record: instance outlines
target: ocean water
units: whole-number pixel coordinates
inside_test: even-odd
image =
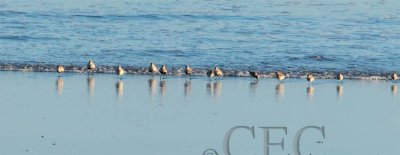
[[[1,0],[0,5],[0,70],[54,71],[56,64],[67,65],[67,71],[80,72],[90,58],[100,66],[99,72],[112,72],[115,65],[122,65],[127,68],[129,73],[142,74],[150,62],[165,64],[174,69],[173,73],[179,74],[180,69],[189,64],[194,67],[197,75],[203,74],[206,70],[218,64],[228,76],[247,76],[246,70],[257,70],[268,76],[276,70],[283,70],[293,77],[302,77],[307,72],[313,72],[322,78],[331,78],[337,71],[343,71],[347,77],[358,78],[386,78],[390,72],[400,71],[400,0],[338,0],[334,1],[322,0],[275,0],[269,1],[259,0],[241,1],[229,0],[207,1],[193,0],[141,0],[135,1],[113,0],[90,0],[82,1],[74,0],[60,1],[44,0],[36,1],[14,0]]]

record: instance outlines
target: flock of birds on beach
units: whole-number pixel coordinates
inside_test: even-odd
[[[168,69],[166,65],[163,65],[158,69],[155,63],[151,63],[147,69],[147,70],[151,77],[149,80],[149,85],[151,89],[152,95],[154,92],[154,86],[155,81],[154,77],[158,72],[160,75],[160,81],[161,93],[165,95],[165,82],[164,77],[168,75]],[[216,66],[215,67],[207,71],[206,75],[210,81],[214,78],[217,80],[212,84],[208,82],[207,87],[210,94],[213,94],[213,96],[219,96],[220,92],[219,89],[221,86],[220,80],[223,76],[223,71]],[[96,70],[96,65],[93,61],[89,60],[86,67],[88,76],[89,95],[93,96],[94,83],[93,74]],[[122,97],[123,87],[122,76],[127,72],[119,65],[115,70],[115,74],[120,78],[116,84],[118,97]],[[286,77],[285,73],[281,71],[275,72],[275,77],[279,82],[276,88],[277,97],[282,96],[284,88],[283,81]],[[56,82],[57,93],[60,95],[62,94],[63,85],[63,81],[61,77],[65,69],[62,65],[58,65],[56,70],[59,74],[59,77]],[[193,69],[188,65],[185,66],[184,71],[186,78],[190,79],[185,81],[185,95],[190,92],[190,85],[191,77],[193,73]],[[309,87],[307,87],[307,96],[309,97],[313,96],[314,90],[313,86],[315,78],[310,72],[306,77],[306,79],[309,83]],[[342,82],[346,76],[339,72],[336,77],[336,80],[338,80],[337,91],[339,97],[342,96],[343,92]],[[394,72],[390,76],[393,83],[391,87],[391,91],[394,96],[397,92],[397,85],[395,84],[399,79],[398,74]],[[254,71],[249,71],[250,77],[254,78],[250,85],[252,87],[257,84],[260,77],[260,74]]]
[[[160,74],[160,79],[167,75],[168,75],[168,70],[165,64],[164,64],[158,69],[155,63],[150,63],[150,65],[148,68],[148,72],[152,74],[153,79],[157,72],[161,73]],[[206,76],[210,79],[214,77],[218,80],[222,78],[223,74],[222,70],[216,66],[214,68],[206,72]],[[87,64],[87,69],[89,73],[90,74],[94,74],[92,73],[96,70],[96,66],[93,61],[89,60]],[[115,72],[120,78],[121,80],[122,76],[127,72],[120,65],[116,68]],[[191,76],[193,72],[193,69],[188,65],[187,64],[184,70],[185,74],[185,75],[191,79]],[[275,74],[276,78],[281,82],[286,78],[285,74],[281,71],[277,71]],[[257,72],[253,71],[249,71],[250,76],[258,81],[260,77],[260,76]],[[65,71],[64,67],[61,65],[57,65],[56,71],[59,73],[59,77]],[[307,75],[306,80],[312,84],[315,79],[314,75],[310,73],[308,74]],[[398,75],[395,71],[394,73],[392,73],[390,77],[393,82],[397,81],[399,79]],[[339,81],[342,81],[344,78],[344,76],[340,71],[335,78]]]

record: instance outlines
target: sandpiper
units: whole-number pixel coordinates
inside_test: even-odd
[[[307,77],[307,81],[308,81],[312,84],[315,79],[313,75],[312,74],[308,74]]]
[[[340,71],[337,76],[337,80],[341,82],[344,78],[344,76]]]
[[[185,70],[186,78],[188,75],[191,80],[191,75],[193,72],[192,68],[188,65],[186,65]]]
[[[116,68],[116,73],[120,78],[121,79],[123,78],[121,77],[125,74],[125,70],[119,65],[117,69]]]
[[[216,65],[214,68],[214,73],[217,77],[217,79],[218,81],[220,77],[221,78],[223,75],[223,73],[221,69],[219,69]]]
[[[285,75],[282,73],[284,72],[278,71],[274,74],[276,74],[276,78],[280,81],[278,82],[282,82],[285,78]]]
[[[209,72],[208,70],[206,74],[209,79],[210,80],[213,76],[214,78],[214,70],[209,70]]]
[[[166,66],[164,63],[160,68],[159,70],[161,74],[160,76],[160,80],[162,75],[163,76],[167,75],[168,71]]]
[[[259,79],[259,74],[257,72],[253,71],[249,71],[250,76],[254,78],[258,81]]]
[[[87,64],[87,69],[90,73],[94,73],[92,72],[95,71],[96,67],[95,63],[93,61],[89,60]]]
[[[149,72],[153,74],[153,77],[155,75],[158,70],[155,64],[154,63],[150,63],[150,65],[148,69]]]
[[[395,72],[391,75],[391,79],[394,81],[398,80],[398,76],[396,72]]]
[[[58,74],[59,72],[59,78],[61,75],[64,71],[65,70],[63,66],[61,65],[57,65],[57,69],[56,70]]]

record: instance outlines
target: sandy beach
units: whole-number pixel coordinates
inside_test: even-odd
[[[288,131],[271,130],[270,142],[279,142],[284,137],[284,150],[280,146],[270,145],[269,154],[293,154],[295,134],[303,127],[311,126],[324,127],[325,138],[320,133],[310,130],[304,134],[300,142],[302,154],[381,154],[392,155],[400,153],[399,144],[400,96],[397,85],[389,81],[372,81],[346,80],[340,85],[334,80],[317,80],[312,88],[304,79],[288,79],[281,85],[274,79],[262,79],[256,83],[249,78],[224,78],[219,81],[210,81],[203,77],[194,77],[190,82],[183,77],[168,77],[161,81],[158,76],[153,79],[148,76],[127,75],[121,81],[113,74],[96,74],[91,77],[85,74],[75,73],[67,73],[58,78],[56,73],[36,72],[13,72],[1,71],[0,76],[0,121],[0,154],[8,155],[23,154],[144,154],[154,155],[177,154],[202,154],[209,148],[220,154],[226,154],[224,141],[227,131],[238,126],[254,127],[254,139],[248,131],[239,129],[232,134],[229,148],[231,154],[263,154],[265,150],[263,127],[285,127]]]

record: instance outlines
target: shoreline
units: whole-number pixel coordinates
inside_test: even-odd
[[[30,65],[0,64],[0,71],[21,72],[54,72],[56,75],[56,65],[48,65],[44,64],[34,65]],[[391,81],[390,76],[391,72],[373,73],[364,72],[356,71],[343,71],[344,76],[345,76],[344,80],[382,80],[386,80]],[[323,79],[332,80],[336,78],[337,71],[311,71],[304,70],[300,71],[287,71],[289,72],[282,71],[286,74],[286,78],[299,79],[304,79],[308,73],[312,73],[317,79]],[[248,71],[241,69],[225,69],[221,67],[223,71],[225,77],[250,77]],[[143,67],[123,66],[124,70],[126,71],[126,75],[152,75],[147,71],[147,67]],[[116,66],[98,66],[94,73],[99,74],[115,74]],[[184,67],[168,67],[169,75],[167,76],[171,76],[180,77],[185,76],[184,71]],[[74,66],[70,65],[65,67],[65,73],[87,73],[86,67],[80,66]],[[206,76],[207,69],[193,67],[193,72],[192,77],[202,77]],[[275,78],[275,71],[261,71],[253,70],[259,73],[261,79],[264,78]],[[159,73],[155,75],[159,76]]]

